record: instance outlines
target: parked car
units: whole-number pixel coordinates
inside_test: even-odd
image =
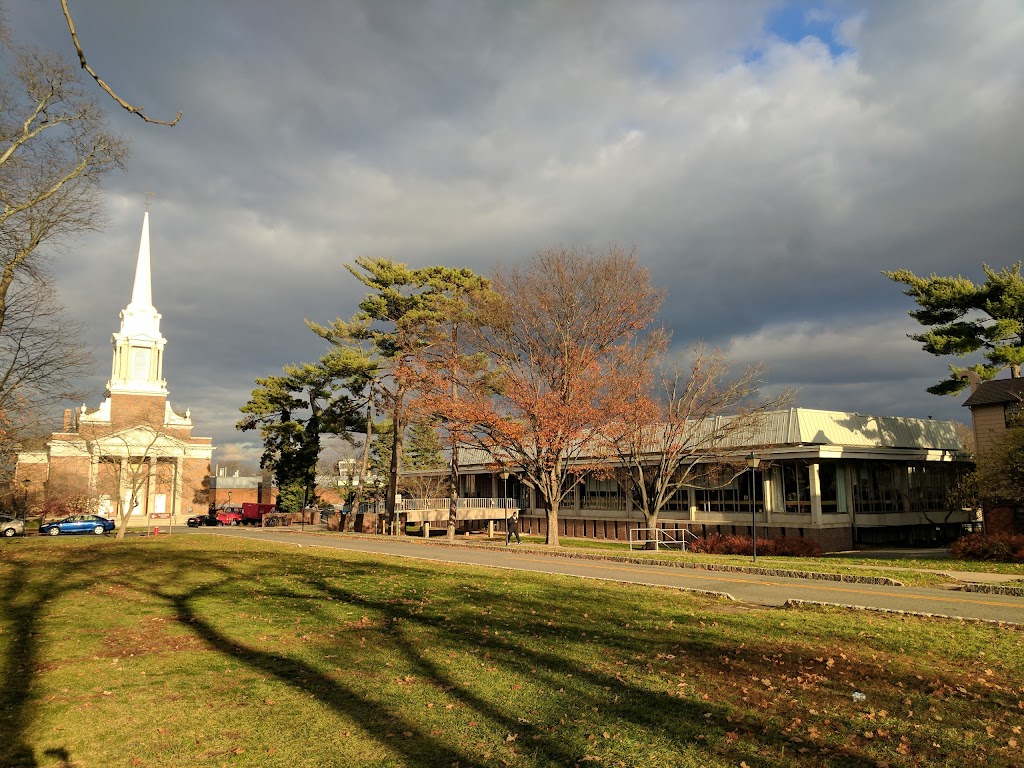
[[[39,533],[54,536],[59,534],[90,533],[101,535],[114,530],[115,522],[110,519],[95,515],[72,515],[59,520],[43,523],[39,528]]]
[[[4,517],[0,519],[0,535],[7,538],[24,534],[24,522],[20,519]]]
[[[215,515],[209,514],[190,516],[186,522],[188,527],[218,526],[222,524]]]
[[[239,525],[242,521],[242,513],[234,511],[233,509],[217,509],[217,518],[220,522],[221,525]]]

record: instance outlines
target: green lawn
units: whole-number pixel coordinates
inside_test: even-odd
[[[0,541],[0,766],[190,766],[689,766],[1008,766],[1024,764],[1024,629],[1010,627],[822,609],[753,609],[670,591],[470,567],[455,567],[216,537],[179,535],[161,539],[51,538]]]

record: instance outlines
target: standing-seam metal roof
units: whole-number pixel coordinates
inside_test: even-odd
[[[963,449],[952,421],[876,416],[845,412],[793,408],[788,411],[771,414],[765,433],[764,444],[825,444],[838,446],[949,450],[958,451]]]
[[[767,413],[758,425],[750,430],[739,430],[723,442],[723,447],[741,449],[751,446],[832,445],[839,447],[963,451],[952,421],[866,415],[857,413],[797,408]],[[487,453],[476,449],[460,449],[460,463],[464,465],[485,465],[492,460]],[[731,417],[715,417],[711,422],[726,420]],[[709,422],[706,426],[709,430],[713,425]]]

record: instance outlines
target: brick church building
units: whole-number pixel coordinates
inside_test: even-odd
[[[112,370],[101,405],[90,410],[86,405],[65,411],[62,430],[52,434],[43,450],[20,452],[16,468],[16,486],[28,488],[34,507],[44,502],[72,502],[80,509],[83,499],[89,511],[116,519],[120,510],[131,510],[130,525],[183,524],[189,515],[206,511],[206,495],[213,447],[211,438],[192,436],[193,424],[188,409],[181,415],[170,406],[163,370],[166,341],[159,329],[161,316],[152,304],[148,211],[144,217],[131,301],[120,314],[120,330],[112,335],[113,353]]]

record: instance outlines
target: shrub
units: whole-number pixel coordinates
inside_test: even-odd
[[[958,559],[1016,563],[1014,562],[1024,562],[1024,535],[999,534],[995,535],[977,534],[967,534],[952,544],[949,549],[950,556]]]
[[[819,557],[822,553],[820,545],[815,541],[801,537],[787,537],[769,540],[771,552],[767,553],[780,556],[803,557]],[[762,540],[758,538],[758,546],[760,550]]]
[[[757,553],[768,556],[815,557],[821,555],[821,547],[814,541],[801,537],[788,537],[773,539],[757,538]],[[729,535],[723,536],[716,533],[689,543],[688,549],[693,552],[705,554],[750,555],[752,551],[751,537],[747,536]]]
[[[46,499],[39,509],[41,513],[40,520],[42,521],[62,518],[71,515],[95,513],[95,509],[91,507],[88,498],[77,496],[55,496]]]

